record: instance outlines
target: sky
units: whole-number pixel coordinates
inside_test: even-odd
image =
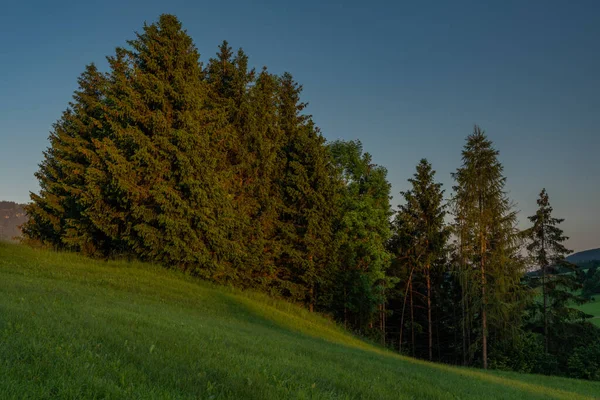
[[[527,227],[527,217],[535,212],[538,194],[545,186],[557,216],[567,219],[562,226],[569,238],[568,246],[577,251],[600,246],[600,0],[461,1],[212,1],[26,1],[3,0],[0,16],[0,200],[28,202],[30,192],[40,190],[34,175],[48,145],[48,134],[72,97],[78,76],[91,61],[106,71],[105,57],[134,37],[134,33],[163,13],[177,14],[206,62],[224,39],[235,48],[242,47],[256,68],[266,65],[273,73],[291,72],[304,87],[303,100],[309,103],[308,110],[327,139],[361,140],[374,162],[387,168],[396,208],[419,159],[428,158],[450,197],[452,184],[451,173],[460,166],[463,143],[476,123],[484,129],[499,151],[507,179],[507,189],[519,212],[520,227]]]

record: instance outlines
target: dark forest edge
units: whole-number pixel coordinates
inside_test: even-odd
[[[326,142],[301,101],[302,88],[289,73],[278,75],[248,68],[248,57],[241,49],[234,53],[226,41],[204,66],[193,42],[174,15],[163,15],[108,58],[109,72],[101,72],[91,63],[82,74],[72,102],[54,126],[37,176],[42,190],[26,208],[29,219],[23,227],[25,242],[102,258],[133,258],[158,263],[222,285],[259,291],[305,305],[309,309],[329,315],[347,328],[406,354],[446,363],[600,380],[600,329],[589,322],[589,316],[573,307],[591,297],[579,295],[587,275],[559,272],[576,268],[566,260],[565,236],[559,226],[562,221],[553,216],[547,192],[542,189],[536,214],[530,217],[531,229],[517,230],[517,213],[504,188],[506,180],[493,143],[478,126],[466,139],[461,164],[453,175],[455,183],[449,201],[428,160],[421,160],[396,213],[392,210],[386,169],[373,163],[359,141]],[[534,276],[525,273],[534,266],[541,273]]]

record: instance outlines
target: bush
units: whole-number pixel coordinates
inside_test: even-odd
[[[567,364],[570,376],[576,378],[600,381],[600,340],[599,340],[589,345],[581,346],[575,348],[572,354],[569,358]]]

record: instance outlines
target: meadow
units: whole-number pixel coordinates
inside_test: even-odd
[[[324,317],[310,313],[301,307],[256,293],[215,286],[158,266],[136,262],[90,260],[78,255],[33,249],[19,245],[0,243],[0,399],[98,398],[127,399],[268,399],[273,398],[318,399],[591,399],[600,395],[600,383],[572,379],[455,367],[405,357],[355,337]]]

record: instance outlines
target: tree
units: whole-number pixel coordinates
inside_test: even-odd
[[[107,78],[99,72],[94,64],[90,64],[78,79],[79,89],[74,92],[73,100],[58,122],[54,124],[50,139],[50,146],[44,153],[44,158],[36,175],[41,187],[40,194],[31,193],[31,203],[25,207],[29,218],[23,228],[24,235],[31,241],[35,241],[57,248],[65,248],[83,252],[89,255],[105,255],[110,252],[112,245],[111,241],[92,225],[86,214],[87,203],[85,194],[86,178],[86,171],[98,158],[94,144],[94,140],[101,140],[106,135],[104,118],[105,99],[107,88]]]
[[[416,268],[418,273],[423,275],[426,286],[428,338],[428,359],[433,360],[432,286],[432,273],[440,274],[444,271],[432,271],[438,260],[443,257],[450,232],[444,221],[446,213],[441,184],[434,181],[435,172],[428,160],[422,159],[418,165],[413,178],[409,179],[413,189],[401,193],[406,203],[401,205],[393,225],[397,237],[403,236],[404,240],[398,239],[396,243],[404,243],[397,250],[397,254],[408,258],[411,253],[417,255],[412,261],[412,267]],[[408,283],[412,284],[412,271]]]
[[[207,91],[199,61],[199,55],[191,39],[182,28],[180,23],[173,15],[161,15],[158,22],[144,27],[135,40],[129,41],[130,50],[119,48],[115,57],[109,58],[111,86],[107,96],[107,119],[110,126],[110,134],[97,144],[100,161],[92,170],[88,191],[94,194],[93,205],[88,212],[96,226],[112,237],[122,240],[139,258],[158,262],[212,278],[220,273],[220,266],[235,254],[223,228],[234,217],[228,197],[224,195],[217,170],[218,154],[213,150],[222,132],[222,117],[206,109]]]
[[[570,252],[562,243],[568,239],[563,233],[563,231],[557,226],[565,220],[552,217],[552,208],[550,204],[548,195],[544,187],[541,192],[537,201],[538,209],[535,215],[527,217],[534,225],[526,232],[530,240],[527,248],[539,268],[541,272],[541,282],[543,302],[543,313],[544,329],[545,351],[548,352],[548,320],[547,316],[548,312],[547,287],[546,283],[548,271],[550,264],[564,263],[564,259]]]
[[[576,266],[568,262],[565,258],[571,252],[563,244],[567,239],[559,225],[565,220],[553,217],[553,210],[546,190],[542,189],[537,201],[538,209],[535,215],[528,217],[533,226],[524,232],[529,241],[527,248],[532,259],[539,268],[541,278],[537,282],[530,279],[530,283],[534,287],[540,286],[542,291],[542,312],[544,343],[545,352],[548,353],[550,336],[549,331],[549,324],[554,324],[584,317],[583,313],[573,308],[569,307],[569,303],[583,303],[586,299],[574,293],[581,287],[575,272]]]
[[[344,321],[345,325],[361,331],[373,323],[375,314],[379,308],[379,322],[382,340],[385,338],[385,291],[391,283],[386,274],[390,259],[390,255],[386,248],[386,243],[390,237],[389,220],[391,213],[389,202],[390,194],[390,185],[386,178],[387,172],[383,167],[373,164],[369,153],[364,153],[361,141],[338,141],[331,142],[328,147],[341,180],[342,184],[337,210],[336,234],[335,238],[337,258],[335,271],[331,276],[333,284],[329,287],[333,294],[331,309],[339,320]]]
[[[473,134],[468,136],[462,154],[462,166],[452,175],[456,183],[454,197],[456,217],[456,230],[461,241],[461,258],[464,263],[460,268],[465,270],[463,287],[475,296],[468,299],[471,305],[470,314],[476,311],[480,322],[481,355],[483,368],[488,369],[488,339],[491,330],[498,342],[514,335],[513,328],[520,326],[519,321],[524,304],[520,282],[523,272],[523,265],[518,255],[518,237],[516,227],[516,212],[512,210],[512,205],[504,189],[506,179],[502,174],[504,169],[498,159],[498,152],[480,128],[475,126]],[[467,318],[471,319],[476,314],[472,314]]]
[[[277,95],[278,113],[277,123],[285,139],[280,150],[278,164],[282,167],[275,180],[279,192],[278,196],[281,200],[279,207],[277,228],[278,264],[278,284],[283,294],[294,300],[305,302],[313,312],[318,297],[317,290],[322,283],[331,255],[332,233],[337,193],[337,184],[329,153],[324,145],[325,141],[309,115],[301,114],[307,105],[299,100],[302,86],[295,82],[291,74],[286,73],[279,78]]]

